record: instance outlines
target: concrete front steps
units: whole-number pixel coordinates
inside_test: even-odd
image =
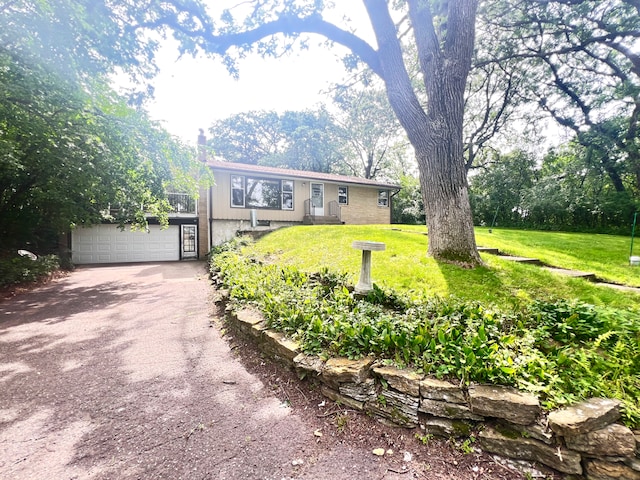
[[[303,219],[303,225],[340,225],[344,223],[336,216],[316,216],[306,215]]]

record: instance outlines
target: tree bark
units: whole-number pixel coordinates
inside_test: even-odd
[[[421,105],[413,88],[403,60],[401,46],[385,0],[364,0],[378,43],[378,73],[384,81],[390,103],[414,148],[419,168],[421,189],[426,213],[429,241],[428,253],[438,260],[474,266],[482,263],[476,246],[472,214],[469,201],[463,143],[464,94],[474,47],[477,0],[459,0],[440,3],[442,11],[434,11],[431,2],[420,0],[408,0],[409,16],[411,21],[428,100],[426,112]]]
[[[477,6],[477,0],[463,0],[443,3],[446,12],[434,12],[419,0],[409,0],[409,11],[416,37],[419,58],[428,97],[425,137],[418,142],[413,142],[420,171],[420,179],[429,235],[429,254],[439,259],[473,265],[482,264],[475,241],[473,219],[469,201],[463,142],[464,97],[467,78],[470,70],[475,38],[475,18]],[[434,17],[439,14],[447,21],[437,29]]]

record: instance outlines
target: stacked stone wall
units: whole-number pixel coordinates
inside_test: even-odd
[[[371,357],[355,360],[340,358],[323,359],[303,354],[297,344],[281,334],[268,329],[261,314],[253,309],[233,310],[227,307],[226,316],[231,325],[240,332],[255,339],[261,350],[296,370],[303,377],[313,377],[321,383],[321,391],[326,397],[348,407],[379,417],[382,421],[408,428],[420,428],[422,433],[446,437],[465,437],[477,431],[478,445],[485,451],[509,458],[537,462],[574,478],[585,478],[589,480],[640,480],[640,432],[634,432],[620,423],[620,401],[596,398],[547,413],[543,411],[536,396],[509,387],[473,384],[468,387],[429,377],[408,369],[400,369],[374,361]],[[224,292],[219,292],[221,304],[226,304]]]

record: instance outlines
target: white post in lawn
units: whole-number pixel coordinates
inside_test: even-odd
[[[359,282],[358,283],[355,288],[355,294],[366,294],[373,290],[371,278],[371,251],[384,251],[386,247],[385,243],[380,242],[362,241],[354,241],[352,244],[352,248],[362,250],[362,262]]]

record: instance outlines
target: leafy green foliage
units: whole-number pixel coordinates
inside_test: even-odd
[[[418,178],[405,174],[401,174],[398,182],[401,187],[400,191],[394,196],[391,204],[392,212],[392,223],[401,224],[425,224],[425,217],[424,206]]]
[[[143,35],[136,27],[162,9],[160,5],[152,3],[143,6],[130,2],[111,2],[103,0],[17,0],[1,3],[0,8],[0,44],[3,50],[14,52],[16,59],[37,58],[50,74],[69,82],[86,85],[105,74],[110,74],[118,71],[127,73],[135,80],[148,80],[156,71],[154,59],[158,46],[157,35]],[[145,87],[137,83],[135,87]]]
[[[196,172],[195,157],[192,151],[176,142],[165,132],[150,122],[144,115],[126,107],[122,101],[106,88],[95,83],[91,97],[77,85],[63,81],[37,63],[15,61],[9,53],[0,50],[0,150],[3,160],[0,167],[0,239],[0,249],[5,250],[23,246],[28,242],[40,251],[56,241],[59,234],[68,230],[71,225],[98,223],[109,206],[118,208],[113,222],[145,225],[147,212],[165,220],[169,209],[165,191],[170,181],[183,189],[197,183],[192,174]]]
[[[215,154],[233,162],[262,165],[328,173],[341,170],[342,148],[338,134],[338,127],[329,113],[323,109],[297,112],[287,111],[281,114],[271,111],[249,112],[238,114],[214,123],[210,129],[209,146]]]
[[[537,165],[532,156],[521,152],[496,157],[495,162],[480,173],[471,177],[471,195],[475,221],[480,225],[524,228],[566,231],[594,231],[606,233],[628,233],[633,212],[640,207],[640,198],[636,193],[634,199],[633,174],[628,171],[621,176],[628,188],[619,191],[613,186],[604,169],[593,157],[593,151],[574,143],[548,152],[541,165]]]
[[[145,50],[154,42],[136,41],[136,31],[125,26],[133,11],[128,4],[117,11],[122,17],[114,18],[109,8],[99,2],[69,2],[64,0],[34,2],[26,1],[10,2],[0,10],[0,197],[0,251],[7,251],[27,245],[38,252],[49,251],[57,245],[58,236],[76,225],[88,225],[102,220],[104,211],[112,207],[118,212],[110,219],[116,223],[146,225],[146,215],[150,214],[164,222],[170,207],[165,197],[168,184],[182,192],[197,193],[198,180],[208,176],[195,160],[194,153],[148,119],[145,113],[130,109],[124,100],[108,87],[104,76],[119,66],[144,76],[149,73],[147,65],[133,63],[153,53]]]
[[[229,249],[211,257],[211,268],[220,274],[234,302],[253,304],[262,311],[269,327],[285,333],[300,342],[304,351],[310,354],[356,358],[367,355],[390,360],[401,366],[409,366],[439,378],[455,378],[466,383],[473,381],[510,385],[541,395],[548,409],[591,396],[604,396],[622,399],[624,403],[625,422],[634,427],[640,426],[640,383],[637,374],[640,368],[640,327],[632,314],[563,301],[536,301],[524,303],[512,309],[498,309],[475,302],[436,297],[418,300],[378,288],[365,298],[353,297],[345,278],[325,271],[315,275],[307,274],[290,265],[269,264]]]
[[[35,261],[23,256],[18,256],[0,259],[0,287],[4,287],[35,282],[46,277],[60,268],[59,258],[53,254],[39,257]]]

